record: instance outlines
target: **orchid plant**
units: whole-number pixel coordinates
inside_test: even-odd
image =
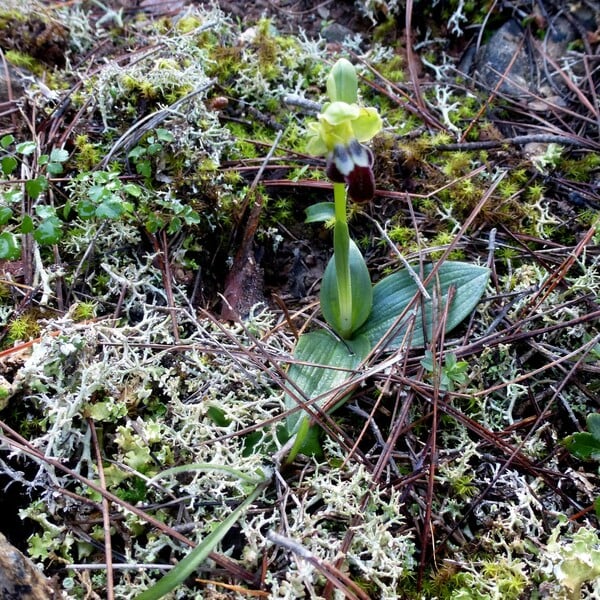
[[[354,66],[343,57],[335,63],[327,80],[328,103],[324,104],[316,122],[309,124],[307,147],[309,154],[326,157],[326,172],[333,185],[333,202],[318,203],[307,210],[307,222],[333,221],[333,254],[323,274],[320,296],[321,312],[330,329],[325,328],[302,335],[295,348],[295,360],[287,373],[291,384],[286,395],[286,406],[290,410],[286,425],[289,442],[284,448],[289,463],[299,453],[319,453],[318,432],[311,424],[318,413],[333,411],[345,401],[359,380],[354,376],[376,346],[393,350],[403,347],[423,346],[431,335],[439,310],[447,304],[449,291],[453,290],[451,303],[446,312],[445,331],[452,329],[472,311],[484,292],[489,276],[489,269],[479,266],[449,261],[442,264],[421,266],[422,283],[405,269],[389,275],[373,286],[365,260],[355,242],[351,239],[348,224],[348,199],[360,203],[371,201],[375,194],[374,159],[372,151],[365,145],[383,129],[382,119],[375,108],[360,106],[358,96],[358,78]]]

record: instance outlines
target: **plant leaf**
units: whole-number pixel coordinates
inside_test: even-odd
[[[39,223],[34,232],[34,239],[39,243],[43,245],[49,245],[57,243],[62,238],[62,223],[59,218],[55,216],[48,217]]]
[[[449,287],[455,288],[452,304],[449,308],[445,331],[450,331],[471,313],[484,293],[489,277],[489,269],[467,263],[448,261],[440,265],[436,277],[426,286],[433,300],[426,301],[413,303],[416,314],[411,339],[407,342],[410,347],[422,346],[425,342],[422,327],[421,304],[425,304],[425,314],[424,319],[427,335],[431,335],[435,319],[431,308],[435,299],[435,306],[444,306],[447,300]],[[361,328],[356,333],[367,337],[371,345],[375,346],[382,338],[418,292],[418,288],[411,276],[405,269],[382,279],[373,287],[373,303],[370,316]],[[390,350],[396,349],[402,344],[412,315],[407,315],[407,320],[397,328],[386,347]],[[433,267],[430,263],[424,267],[424,278],[431,272]]]
[[[13,211],[8,207],[4,206],[0,206],[0,225],[4,225],[5,224],[9,221],[13,214]]]
[[[208,535],[183,559],[169,572],[150,588],[137,596],[135,600],[159,600],[186,580],[208,556],[236,522],[240,519],[249,506],[264,490],[265,484],[261,482],[240,505],[239,505]]]
[[[0,233],[0,259],[4,259],[13,260],[19,258],[21,252],[19,244],[15,235],[10,232],[4,232]]]
[[[587,424],[587,428],[590,433],[600,442],[600,413],[592,413],[588,415],[586,420]]]
[[[302,392],[305,399],[309,401],[318,397],[317,406],[323,408],[329,403],[334,395],[339,395],[339,387],[353,375],[356,368],[370,351],[370,345],[366,337],[360,336],[352,340],[342,340],[323,330],[319,330],[301,336],[295,348],[294,357],[305,364],[293,363],[288,372],[288,376]],[[307,415],[302,411],[298,411],[287,416],[287,428],[290,436],[297,432],[302,421]],[[292,394],[288,393],[285,399],[286,409],[292,409],[297,407],[297,403]],[[332,408],[328,408],[328,412],[333,411],[341,402]]]
[[[581,460],[586,460],[600,458],[600,440],[590,433],[586,432],[578,432],[568,437],[564,440],[564,444],[571,454]]]
[[[322,202],[309,206],[306,210],[306,216],[305,223],[326,222],[333,221],[335,218],[335,206],[333,202]]]
[[[373,292],[369,272],[362,254],[354,242],[350,239],[349,252],[351,291],[351,312],[348,324],[342,313],[337,282],[337,273],[335,263],[335,254],[330,260],[325,270],[321,285],[320,302],[323,315],[328,324],[341,336],[348,339],[367,319],[371,311]]]

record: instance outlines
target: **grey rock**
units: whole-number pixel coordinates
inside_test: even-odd
[[[355,34],[352,30],[347,27],[338,23],[333,23],[323,28],[321,34],[326,41],[332,43],[340,43],[349,38],[353,37]]]
[[[48,580],[36,567],[31,560],[26,557],[16,548],[9,543],[5,536],[0,533],[0,599],[5,600],[53,600],[56,596]]]
[[[525,36],[525,32],[516,20],[510,20],[500,27],[492,36],[475,61],[475,79],[486,88],[517,99],[529,96],[533,79],[533,66],[530,58],[531,52]]]

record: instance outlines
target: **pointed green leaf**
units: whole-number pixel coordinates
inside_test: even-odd
[[[417,311],[409,347],[422,346],[425,342],[423,335],[421,303],[425,305],[425,314],[424,319],[427,335],[431,335],[436,319],[432,311],[433,304],[439,307],[445,306],[449,288],[454,287],[453,301],[448,311],[445,331],[450,331],[471,313],[484,293],[489,277],[489,269],[466,263],[448,261],[441,265],[436,276],[426,287],[433,300],[413,303],[413,309]],[[373,287],[373,304],[370,316],[357,333],[365,335],[373,346],[379,342],[418,292],[417,286],[407,270],[403,270],[386,277]],[[404,323],[400,323],[387,345],[389,350],[397,348],[402,344],[408,324],[413,317],[410,313]],[[432,271],[432,265],[425,265],[424,270],[424,279]]]
[[[233,526],[243,515],[252,502],[258,498],[266,485],[260,484],[252,491],[250,495],[217,526],[182,560],[153,586],[137,596],[135,600],[159,600],[184,582],[210,554]]]
[[[352,306],[350,322],[346,323],[341,311],[337,281],[337,274],[335,266],[335,257],[331,258],[325,270],[321,285],[320,303],[324,318],[331,327],[340,335],[345,338],[349,338],[367,319],[371,311],[373,295],[373,288],[371,284],[370,275],[362,254],[354,242],[350,239],[349,254]]]
[[[305,223],[326,222],[335,220],[335,206],[333,202],[322,202],[309,206],[306,210],[306,216]]]
[[[321,330],[302,335],[299,339],[294,352],[294,357],[305,364],[292,363],[288,372],[288,376],[303,393],[303,397],[309,401],[318,397],[317,403],[318,407],[325,407],[331,400],[333,396],[339,394],[337,388],[354,375],[354,370],[368,354],[370,350],[370,345],[364,335],[352,340],[342,340],[325,331]],[[290,435],[297,433],[301,422],[306,416],[303,411],[297,411],[287,417],[287,428]],[[285,399],[286,409],[297,408],[297,403],[292,394],[287,393]],[[334,410],[337,406],[330,409]]]

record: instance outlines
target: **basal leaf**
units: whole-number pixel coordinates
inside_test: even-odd
[[[433,299],[428,301],[418,299],[412,306],[416,313],[408,314],[404,323],[400,323],[392,334],[386,347],[391,350],[399,347],[403,342],[410,320],[414,318],[414,325],[408,345],[414,347],[424,345],[423,320],[421,305],[425,306],[424,322],[427,336],[430,336],[437,319],[432,310],[434,304],[441,308],[445,306],[450,287],[454,287],[454,296],[448,312],[446,331],[451,330],[470,314],[484,293],[489,277],[489,272],[487,268],[460,262],[447,261],[440,266],[436,275],[426,288]],[[418,288],[411,276],[405,269],[386,277],[373,287],[373,304],[370,316],[357,333],[366,336],[372,346],[378,343],[418,293]],[[432,265],[425,265],[423,280],[432,272]]]
[[[356,368],[370,351],[370,346],[366,337],[360,336],[350,341],[340,339],[323,330],[309,333],[301,336],[294,352],[294,358],[306,364],[292,363],[288,372],[288,376],[302,392],[303,400],[308,401],[318,397],[317,403],[318,407],[325,407],[335,395],[339,394],[338,387],[352,377]],[[304,411],[297,411],[287,417],[287,428],[290,435],[296,433],[302,420],[306,417]],[[288,393],[285,400],[287,409],[292,409],[298,406],[293,394]]]
[[[371,284],[370,275],[364,259],[355,243],[350,239],[349,256],[351,287],[351,313],[346,320],[342,313],[337,281],[337,274],[335,262],[335,256],[331,258],[325,270],[321,285],[320,303],[324,318],[327,322],[337,333],[345,338],[349,338],[367,319],[370,313],[373,294],[373,288]]]

